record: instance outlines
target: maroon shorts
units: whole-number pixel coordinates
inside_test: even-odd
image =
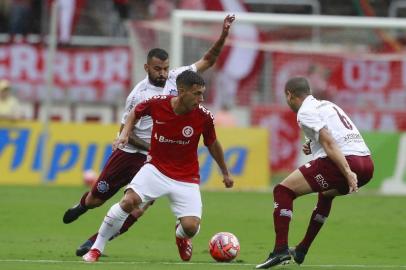
[[[300,167],[299,169],[311,187],[313,191],[318,192],[334,189],[338,190],[342,194],[348,194],[349,191],[349,187],[346,179],[332,160],[327,157],[323,158],[319,158],[311,161]],[[352,171],[357,174],[359,188],[369,182],[373,175],[374,167],[373,162],[370,156],[359,156],[351,155],[345,157]]]
[[[102,171],[97,181],[93,186],[91,191],[94,196],[98,198],[106,201],[107,200],[117,193],[118,190],[129,183],[144,164],[146,160],[146,155],[139,153],[128,153],[118,149],[112,153]]]

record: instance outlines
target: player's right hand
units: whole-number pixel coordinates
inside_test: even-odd
[[[228,175],[223,175],[223,182],[226,188],[232,188],[234,183],[233,179]]]
[[[229,35],[228,34],[232,24],[233,23],[235,19],[235,15],[234,14],[232,15],[227,15],[224,20],[223,25],[223,34]]]
[[[346,176],[349,188],[349,194],[354,192],[358,192],[358,182],[357,175],[353,172],[352,171]]]
[[[313,152],[311,152],[310,143],[311,141],[309,140],[305,142],[302,146],[302,150],[305,155],[309,155]]]
[[[128,142],[128,137],[122,137],[121,134],[118,138],[117,137],[113,143],[112,148],[114,152],[117,149],[121,149],[125,147],[125,146]]]

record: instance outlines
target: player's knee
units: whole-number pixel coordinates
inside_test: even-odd
[[[131,214],[133,217],[138,219],[140,217],[144,214],[144,209],[140,208],[135,208],[131,213]]]
[[[122,209],[128,213],[130,213],[134,211],[138,206],[140,202],[140,200],[138,196],[135,192],[127,192],[123,198],[120,202],[120,205]]]
[[[273,192],[274,198],[275,200],[281,197],[282,196],[287,196],[291,198],[293,201],[296,197],[296,195],[294,191],[289,188],[284,186],[280,184],[279,184],[274,187]]]
[[[198,219],[194,219],[188,219],[184,220],[183,219],[181,223],[184,231],[189,237],[193,237],[194,236],[199,232],[200,228],[200,220]]]

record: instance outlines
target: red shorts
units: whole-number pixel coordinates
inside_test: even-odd
[[[342,194],[348,194],[349,189],[347,181],[333,161],[327,157],[323,158],[319,158],[311,161],[300,167],[299,169],[311,187],[313,191],[318,192],[334,189],[338,190]],[[353,155],[345,157],[352,171],[357,174],[358,184],[358,188],[369,182],[373,175],[374,167],[373,162],[370,156],[356,156]]]
[[[129,183],[144,164],[146,160],[146,155],[139,153],[128,153],[118,149],[112,153],[102,171],[97,181],[93,186],[91,191],[94,196],[98,198],[106,201],[107,200],[117,193],[118,190]]]

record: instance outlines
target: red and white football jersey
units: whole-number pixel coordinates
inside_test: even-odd
[[[211,112],[201,105],[186,114],[180,115],[175,114],[171,105],[170,101],[174,96],[162,96],[154,97],[137,105],[134,111],[137,119],[147,115],[151,116],[153,123],[150,152],[147,161],[157,167],[159,171],[171,178],[178,181],[196,183],[200,182],[199,168],[197,150],[200,136],[203,135],[204,144],[208,146],[215,142],[216,136],[213,121],[213,116]]]
[[[124,124],[128,115],[131,111],[136,105],[153,96],[158,95],[177,95],[176,80],[177,76],[185,70],[189,70],[196,71],[196,66],[193,64],[189,66],[183,66],[169,71],[168,78],[164,87],[158,87],[151,84],[147,75],[142,81],[138,83],[127,97],[124,112],[122,116],[121,123]],[[152,126],[152,119],[148,116],[141,118],[135,126],[133,131],[138,137],[147,142],[150,143],[151,134]],[[147,155],[147,151],[141,150],[130,144],[127,144],[122,150],[126,152],[131,153],[140,152]]]
[[[323,100],[316,100],[313,96],[309,95],[304,101],[297,114],[297,121],[307,138],[311,140],[310,146],[314,158],[326,157],[327,155],[323,148],[319,142],[319,131],[324,127],[328,129],[340,149],[345,156],[350,155],[365,156],[370,154],[370,152],[357,128],[345,112],[335,104],[331,102]]]

